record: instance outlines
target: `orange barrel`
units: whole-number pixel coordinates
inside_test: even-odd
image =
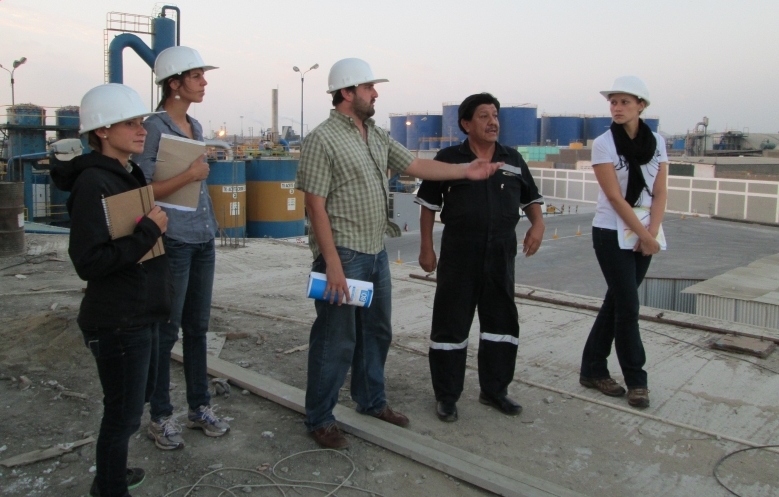
[[[245,233],[247,200],[246,187],[246,161],[240,160],[230,161],[217,161],[209,162],[210,170],[207,180],[208,188],[217,222],[220,229],[227,237],[243,237]]]
[[[24,253],[25,249],[24,230],[24,196],[25,182],[0,182],[0,257],[16,255]]]
[[[247,161],[246,177],[247,181],[247,236],[255,238],[285,238],[305,235],[304,193],[295,189],[295,179],[299,160],[288,157],[265,157]]]

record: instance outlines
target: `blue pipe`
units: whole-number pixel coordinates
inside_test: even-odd
[[[279,144],[283,145],[285,151],[290,151],[289,143],[284,139],[279,139]]]
[[[153,68],[157,54],[144,43],[138,36],[126,32],[115,37],[111,42],[109,46],[108,62],[109,68],[109,83],[123,83],[123,66],[122,51],[128,47],[133,49],[149,67]]]

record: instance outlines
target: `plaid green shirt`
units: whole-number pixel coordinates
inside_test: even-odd
[[[296,180],[296,187],[302,191],[326,198],[326,208],[331,226],[335,245],[368,254],[375,254],[384,249],[383,237],[386,231],[391,236],[400,236],[400,229],[388,219],[388,184],[386,173],[388,168],[402,173],[415,158],[406,148],[390,137],[386,131],[375,126],[374,119],[367,119],[364,123],[367,133],[367,144],[353,119],[335,110],[331,110],[329,118],[314,129],[304,140]],[[312,229],[309,233],[309,244],[315,259],[321,253]]]

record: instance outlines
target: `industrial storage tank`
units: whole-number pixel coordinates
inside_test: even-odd
[[[24,230],[24,184],[19,182],[0,182],[0,257],[11,256],[24,253],[25,249]]]
[[[78,106],[65,106],[55,110],[56,126],[59,128],[72,128],[70,129],[57,129],[56,134],[56,139],[59,140],[69,138],[79,138],[79,132],[78,130],[80,122]]]
[[[301,236],[305,234],[304,194],[295,188],[295,179],[299,160],[285,157],[264,157],[246,162],[247,196],[247,236],[257,238],[283,238]]]
[[[467,136],[460,130],[459,125],[458,112],[460,103],[447,102],[443,103],[441,139],[441,148],[445,148],[449,146],[456,145],[463,142]]]
[[[441,137],[442,127],[442,115],[438,114],[424,113],[409,113],[406,115],[408,124],[407,129],[406,147],[410,150],[419,150],[422,146],[423,139],[428,139],[432,137]],[[429,142],[426,146],[429,148]]]
[[[658,132],[659,126],[659,117],[655,116],[649,116],[645,118],[644,117],[644,121],[653,132]]]
[[[209,192],[212,202],[214,213],[221,233],[230,238],[239,238],[245,236],[247,202],[246,197],[246,166],[249,161],[237,160],[224,160],[220,161],[209,162],[210,170],[207,182]]]
[[[390,136],[395,140],[401,144],[405,146],[406,142],[407,133],[406,118],[406,114],[389,114],[390,122]]]
[[[542,121],[541,126],[541,144],[550,145],[566,146],[572,143],[581,142],[584,131],[584,118],[580,115],[545,115],[541,117]]]
[[[612,121],[612,116],[599,115],[601,116],[585,116],[584,121],[584,134],[583,138],[585,142],[588,140],[593,140],[605,132],[610,128]]]
[[[46,152],[46,139],[44,127],[45,123],[45,108],[30,104],[22,104],[8,107],[8,140],[7,148],[8,158],[21,155]],[[24,181],[24,204],[31,219],[34,208],[34,197],[32,179],[32,163],[21,161],[8,162],[6,180],[13,182],[19,182]]]
[[[529,145],[538,141],[537,130],[537,105],[521,104],[523,105],[515,105],[501,106],[499,116],[500,126],[499,141],[503,146],[514,147],[521,145]]]
[[[537,135],[538,139],[536,143],[539,144],[541,143],[541,139],[542,133],[541,135],[542,125],[542,118],[538,116],[537,121]]]

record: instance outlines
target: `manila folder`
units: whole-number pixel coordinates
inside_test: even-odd
[[[156,169],[152,181],[162,181],[176,176],[187,170],[193,162],[205,153],[205,143],[172,135],[162,134],[156,159]],[[201,181],[195,181],[188,184],[165,198],[157,199],[157,205],[180,210],[192,211],[196,210],[200,195]]]
[[[107,197],[102,200],[107,226],[112,240],[130,235],[134,232],[138,218],[147,215],[155,205],[153,191],[151,186],[147,186]],[[137,262],[142,262],[165,253],[161,237],[159,237],[152,249]]]

